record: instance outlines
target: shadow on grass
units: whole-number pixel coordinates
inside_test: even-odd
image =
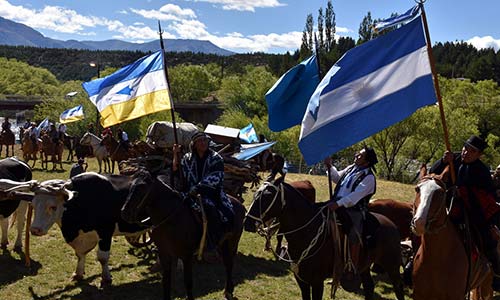
[[[32,287],[28,288],[33,299],[39,300],[58,299],[115,299],[126,300],[139,299],[143,300],[156,299],[161,299],[163,294],[161,282],[161,275],[158,273],[152,274],[148,272],[144,272],[142,278],[138,281],[128,283],[119,285],[115,285],[102,289],[89,283],[95,280],[99,280],[100,274],[87,277],[81,282],[72,282],[62,288],[52,291],[46,295],[37,295],[36,288]],[[235,291],[237,295],[238,284],[254,279],[259,275],[264,274],[275,277],[288,275],[288,268],[286,264],[250,255],[246,256],[239,253],[236,258],[235,267],[233,273],[233,280],[235,284]],[[203,297],[205,295],[216,292],[222,293],[225,283],[225,271],[222,263],[214,264],[201,263],[195,262],[193,265],[193,290],[195,298]],[[186,294],[183,283],[183,272],[178,270],[173,281],[172,297],[184,299]],[[126,264],[111,268],[111,273],[121,270],[132,269],[137,265]],[[132,252],[139,252],[145,255],[144,263],[150,259],[146,251],[134,250]]]
[[[6,272],[0,272],[0,286],[6,285],[14,282],[21,279],[26,276],[33,276],[38,274],[38,270],[41,268],[41,264],[37,261],[31,260],[31,264],[29,268],[25,266],[25,260],[23,252],[17,252],[19,255],[19,257],[13,256],[11,250],[2,249],[0,252],[0,267]]]

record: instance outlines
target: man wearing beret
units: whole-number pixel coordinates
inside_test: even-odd
[[[331,179],[336,185],[332,200],[329,202],[328,207],[332,210],[336,210],[340,208],[344,208],[352,223],[351,227],[348,234],[349,246],[349,250],[354,270],[350,270],[350,276],[357,275],[356,269],[358,265],[361,246],[361,239],[364,219],[367,212],[369,199],[376,191],[376,178],[372,171],[378,160],[374,149],[370,147],[365,147],[354,154],[354,163],[344,169],[339,171],[336,167],[332,165],[330,157],[324,160],[325,165],[328,169],[331,175]]]
[[[442,159],[438,160],[430,169],[430,173],[440,174],[448,165],[453,164],[456,180],[456,185],[461,206],[463,207],[462,211],[467,213],[471,224],[477,228],[481,236],[484,246],[485,254],[491,264],[495,275],[493,283],[493,287],[496,291],[500,291],[500,259],[497,250],[497,242],[498,236],[494,233],[498,231],[497,225],[500,212],[500,207],[495,200],[495,191],[489,168],[479,159],[487,145],[485,141],[477,136],[473,135],[465,142],[461,152],[454,153],[446,151]]]

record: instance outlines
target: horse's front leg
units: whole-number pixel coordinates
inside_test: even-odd
[[[166,254],[162,254],[161,250],[159,251],[160,263],[162,267],[162,277],[163,295],[163,299],[166,300],[171,300],[171,296],[172,276],[172,268],[173,258]],[[186,269],[184,269],[184,272],[186,272]]]
[[[312,285],[312,300],[321,300],[323,299],[323,295],[324,287],[323,281],[321,281]]]
[[[363,290],[365,298],[365,300],[369,300],[373,299],[374,291],[374,283],[370,273],[370,269],[368,267],[365,271],[360,274],[363,286]]]
[[[305,282],[300,279],[295,275],[296,276],[294,276],[298,284],[301,291],[302,299],[303,300],[311,300],[311,285]]]
[[[189,254],[189,256],[182,258],[184,275],[184,283],[188,300],[194,300],[193,292],[193,288],[192,267],[192,258]]]
[[[226,283],[225,287],[224,296],[226,300],[233,300],[234,284],[232,280],[232,275],[234,255],[230,249],[229,250],[229,245],[227,240],[222,244],[221,251],[222,257],[226,273]]]

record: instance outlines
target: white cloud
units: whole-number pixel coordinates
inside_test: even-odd
[[[478,49],[483,49],[492,48],[496,51],[500,51],[500,39],[495,39],[491,36],[486,36],[480,37],[476,36],[466,41],[470,44],[472,45]]]
[[[222,9],[226,10],[249,11],[254,12],[256,8],[264,8],[284,6],[287,5],[278,1],[280,0],[254,0],[250,1],[246,0],[191,0],[197,2],[206,2],[215,4],[222,5]]]
[[[184,19],[193,19],[197,17],[193,10],[189,9],[183,9],[176,5],[172,4],[168,4],[163,6],[158,10],[149,10],[137,9],[131,8],[130,10],[135,13],[145,18],[166,21],[176,21]]]

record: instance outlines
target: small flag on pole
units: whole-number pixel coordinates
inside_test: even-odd
[[[269,128],[273,131],[281,131],[301,123],[308,101],[319,82],[319,76],[317,58],[315,54],[310,57],[286,72],[273,86],[265,95],[268,108],[268,113],[269,117],[268,124]]]
[[[60,117],[59,118],[59,122],[62,124],[73,122],[84,119],[83,105],[78,105],[78,106],[68,109],[61,113]]]
[[[37,137],[39,137],[41,130],[48,130],[50,125],[49,119],[47,116],[36,128],[36,133]]]
[[[258,138],[255,130],[252,123],[250,123],[250,124],[240,130],[239,137],[242,140],[248,143],[258,142]]]
[[[81,84],[89,96],[92,103],[96,105],[101,117],[101,125],[105,128],[126,121],[159,111],[171,109],[171,100],[168,91],[168,87],[163,68],[163,51],[158,51],[148,56],[146,56],[106,77]]]
[[[332,154],[364,139],[408,117],[420,107],[435,104],[437,100],[434,87],[421,16],[406,25],[350,50],[332,67],[320,83],[311,98],[302,122],[299,147],[307,164],[311,165]]]

